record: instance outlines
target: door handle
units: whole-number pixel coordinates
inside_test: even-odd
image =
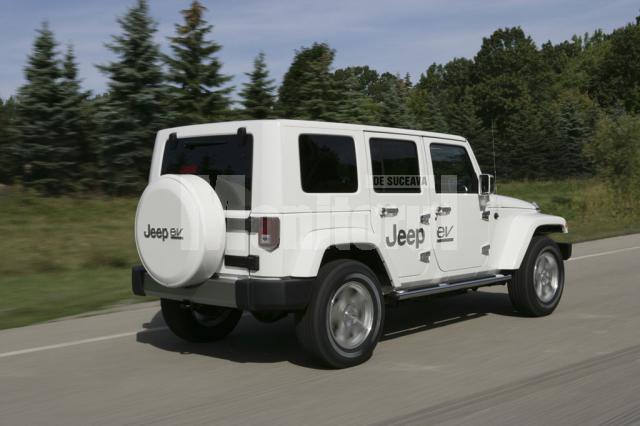
[[[380,211],[380,216],[383,217],[392,217],[397,215],[399,211],[400,210],[396,207],[382,207]]]
[[[443,207],[441,206],[436,209],[436,216],[445,216],[450,214],[451,212],[451,207]]]

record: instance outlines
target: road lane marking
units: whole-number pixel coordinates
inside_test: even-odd
[[[50,345],[43,346],[8,352],[0,353],[0,358],[2,358],[38,352],[54,349],[62,348],[103,341],[147,333],[167,330],[167,327],[158,327],[147,329],[134,331],[91,338]]]
[[[580,256],[571,258],[567,261],[579,260],[596,257],[608,255],[617,253],[630,251],[640,249],[640,246],[634,246],[636,247],[631,247],[627,248],[614,250],[603,252],[587,255]]]

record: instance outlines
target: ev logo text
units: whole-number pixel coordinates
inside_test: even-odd
[[[152,228],[148,223],[148,228],[143,234],[145,238],[160,239],[164,242],[168,238],[175,240],[182,240],[183,238],[182,233],[184,228],[170,228],[162,227]]]
[[[437,230],[437,234],[438,242],[446,242],[453,241],[453,237],[449,237],[453,229],[453,226],[439,226]]]

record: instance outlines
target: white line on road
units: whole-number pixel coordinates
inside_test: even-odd
[[[567,261],[579,260],[607,255],[635,250],[640,249],[640,246],[634,246],[636,247],[631,247],[622,249],[612,250],[610,251],[580,256],[571,258]]]
[[[85,339],[50,345],[37,347],[26,349],[2,353],[0,353],[0,358],[26,354],[43,351],[79,345],[89,343],[99,342],[114,339],[131,336],[139,334],[167,330],[167,327],[156,327],[158,328],[153,328],[116,334],[92,338]]]
[[[155,328],[147,329],[91,338],[85,339],[50,345],[2,353],[0,353],[0,358],[8,357],[61,348],[97,342],[131,336],[141,333],[147,333],[167,330],[167,327],[159,327]],[[569,261],[579,260],[635,250],[640,249],[640,246],[626,248],[597,253],[570,258]]]

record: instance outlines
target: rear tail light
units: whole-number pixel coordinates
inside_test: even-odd
[[[279,246],[280,238],[280,222],[278,217],[261,217],[259,220],[259,227],[258,240],[259,246],[267,250],[274,250]]]

